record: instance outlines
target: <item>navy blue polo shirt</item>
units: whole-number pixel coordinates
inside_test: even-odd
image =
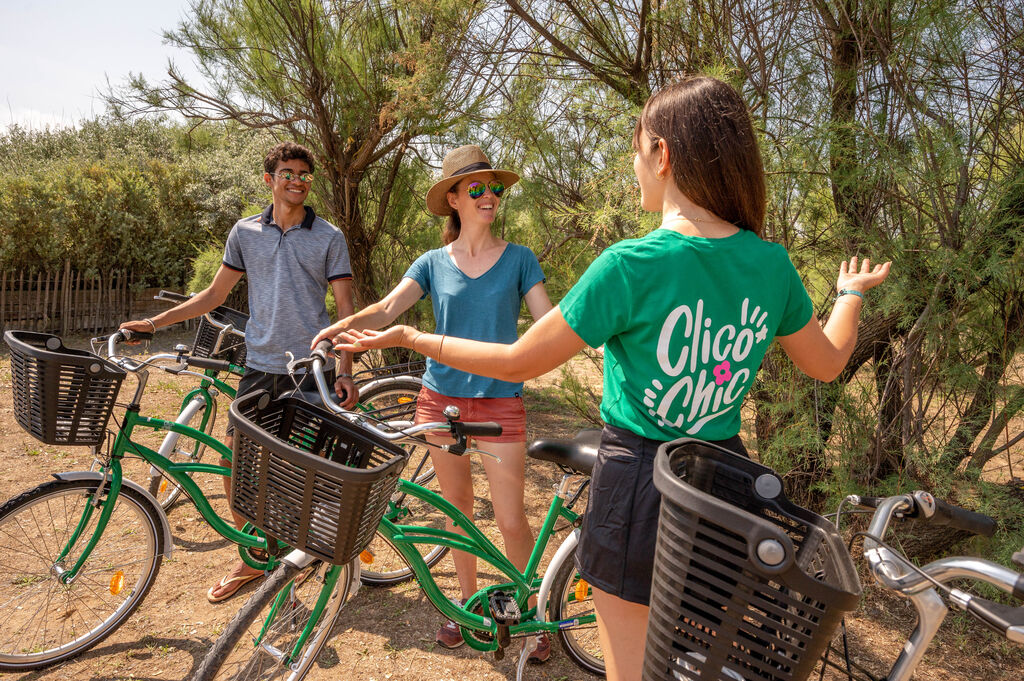
[[[287,351],[292,352],[296,358],[308,356],[311,341],[318,331],[330,324],[324,298],[331,281],[352,278],[346,239],[340,230],[318,216],[307,205],[302,223],[283,229],[274,223],[272,203],[262,213],[239,220],[228,234],[223,261],[224,266],[247,275],[250,319],[246,326],[247,366],[263,372],[280,374],[287,373]]]

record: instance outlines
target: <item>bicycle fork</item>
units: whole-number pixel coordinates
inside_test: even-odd
[[[311,643],[314,650],[318,648],[317,641],[309,641],[310,636],[330,604],[331,597],[344,570],[344,566],[333,565],[325,571],[320,592],[303,629],[290,650],[284,651],[273,646],[264,639],[281,614],[290,612],[290,602],[295,599],[294,591],[299,575],[278,593],[254,644],[280,665],[295,671],[299,668],[304,649]],[[307,568],[317,559],[304,551],[294,550],[282,559],[282,563],[301,571]],[[347,578],[349,581],[344,602],[358,593],[359,585],[360,561],[358,557],[348,564]],[[328,636],[330,631],[322,631],[319,636]],[[345,606],[343,602],[336,605],[339,608]]]

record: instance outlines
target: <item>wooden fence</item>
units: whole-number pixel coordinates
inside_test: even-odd
[[[152,299],[155,290],[133,291],[134,274],[130,272],[112,271],[91,276],[72,270],[69,262],[61,271],[32,273],[27,271],[0,270],[0,330],[17,329],[41,331],[64,335],[70,332],[100,333],[116,328],[120,322],[140,316],[145,316],[167,308],[167,304],[154,303]]]
[[[65,335],[70,332],[101,333],[113,331],[122,321],[152,316],[171,307],[170,303],[153,300],[161,288],[134,289],[135,273],[115,270],[89,277],[72,269],[68,262],[61,271],[32,273],[26,270],[0,270],[0,331],[11,329],[40,331]],[[247,308],[247,287],[244,279],[234,289],[224,304],[244,312]],[[172,283],[164,288],[181,292],[180,284]],[[184,328],[192,328],[196,322],[186,320]]]

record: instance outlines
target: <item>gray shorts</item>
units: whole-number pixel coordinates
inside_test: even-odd
[[[649,605],[661,496],[653,482],[653,460],[661,441],[652,440],[607,424],[603,429],[597,463],[593,469],[588,502],[576,555],[576,563],[581,575],[591,584],[606,592],[628,601]],[[713,443],[745,456],[749,455],[739,437]]]
[[[241,378],[236,393],[235,400],[255,390],[266,390],[273,400],[284,394],[298,391],[303,399],[315,405],[321,405],[321,400],[312,374],[305,374],[294,378],[286,374],[273,374],[247,368]],[[328,387],[332,389],[335,381],[333,370],[324,372]],[[226,435],[232,438],[234,429],[229,420],[226,430]]]

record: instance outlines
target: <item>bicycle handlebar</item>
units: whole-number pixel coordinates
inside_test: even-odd
[[[182,355],[181,360],[189,366],[207,370],[219,371],[226,372],[230,371],[231,363],[225,360],[220,360],[209,358],[203,358],[186,355]]]
[[[162,300],[177,303],[187,301],[192,296],[171,291],[162,290],[153,298],[156,300]]]
[[[986,515],[965,509],[935,498],[936,506],[932,522],[975,534],[990,537],[995,533],[996,521],[992,518]]]
[[[466,438],[473,436],[496,436],[502,433],[501,425],[493,422],[462,422],[457,420],[458,415],[450,416],[448,422],[434,422],[418,424],[406,427],[384,430],[373,424],[369,418],[347,410],[334,402],[324,374],[324,367],[334,345],[328,340],[321,340],[308,357],[299,359],[291,358],[287,365],[290,376],[300,369],[306,369],[312,374],[321,399],[326,408],[345,419],[369,430],[380,437],[392,441],[406,440],[420,433],[435,432],[449,432],[456,441],[450,445],[433,445],[452,454],[461,455],[473,451],[489,456],[500,461],[500,458],[485,451],[466,448]]]
[[[218,306],[212,310],[203,314],[202,317],[217,329],[222,332],[230,334],[232,333],[244,337],[245,333],[230,323],[221,322],[214,318],[212,313],[221,310],[228,311],[238,314],[238,312],[224,306]],[[184,302],[192,298],[195,294],[187,295],[170,291],[162,290],[153,298],[156,300],[161,300],[174,303],[179,303]]]
[[[937,498],[927,492],[915,491],[911,496],[910,508],[903,510],[893,508],[889,512],[890,516],[895,515],[902,517],[922,520],[943,526],[947,526],[977,535],[992,537],[996,528],[996,520],[984,514],[968,510]],[[889,499],[903,498],[904,494],[896,497],[875,497],[852,495],[848,499],[859,506],[876,509]]]
[[[876,509],[866,533],[864,554],[877,581],[888,588],[910,597],[934,587],[932,580],[943,585],[957,579],[973,579],[990,584],[1024,601],[1024,575],[994,562],[970,557],[950,557],[931,562],[917,570],[911,567],[907,559],[891,551],[876,540],[884,537],[892,517],[919,519],[990,537],[995,531],[995,521],[990,517],[935,498],[929,492],[917,491],[913,493],[886,497],[849,496],[847,501],[862,507]],[[973,615],[991,629],[1012,641],[1024,643],[1024,606],[1015,607],[996,603],[954,588],[949,590],[948,597],[954,604]]]

